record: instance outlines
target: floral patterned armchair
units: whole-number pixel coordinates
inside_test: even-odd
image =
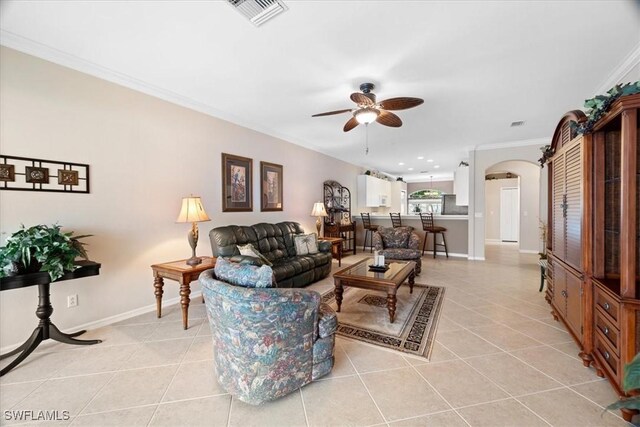
[[[406,227],[384,228],[379,228],[373,235],[373,240],[374,250],[378,250],[381,255],[384,255],[386,260],[408,260],[416,262],[416,267],[415,272],[418,276],[421,272],[421,262],[420,239],[418,235],[413,231],[413,227],[405,226]]]
[[[335,312],[325,304],[321,304],[321,297],[319,293],[307,290],[264,287],[264,278],[272,276],[271,267],[235,264],[218,257],[215,270],[207,270],[200,275],[199,279],[204,295],[208,317],[213,337],[215,369],[218,381],[226,391],[244,402],[255,405],[284,396],[329,373],[335,363],[333,357],[337,320]]]

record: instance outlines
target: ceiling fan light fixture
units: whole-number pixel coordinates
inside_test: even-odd
[[[371,123],[376,120],[380,113],[380,110],[370,107],[366,107],[358,110],[354,113],[354,116],[358,122],[358,123],[363,124],[367,124]]]

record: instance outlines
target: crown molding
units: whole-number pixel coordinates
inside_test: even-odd
[[[206,104],[135,78],[46,45],[0,28],[0,45],[16,50],[21,52],[110,82],[183,107],[241,126],[245,128],[271,136],[296,145],[303,146],[293,142],[294,138],[271,129],[260,126]],[[304,146],[302,147],[327,155],[317,150]]]
[[[495,149],[506,148],[521,147],[534,145],[541,146],[547,145],[551,143],[551,137],[546,137],[542,138],[539,138],[524,140],[495,143],[481,144],[469,150],[481,151]]]
[[[607,78],[594,92],[596,94],[603,94],[605,93],[614,86],[619,83],[627,83],[620,80],[640,63],[640,41],[618,66],[611,72]]]

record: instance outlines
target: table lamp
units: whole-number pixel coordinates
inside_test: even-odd
[[[311,214],[311,216],[315,216],[317,217],[316,224],[318,237],[320,237],[321,223],[321,217],[327,217],[328,215],[325,209],[324,203],[320,202],[315,202]]]
[[[181,223],[192,222],[192,227],[188,234],[188,240],[192,250],[192,256],[186,262],[187,265],[194,266],[199,264],[203,261],[196,255],[196,248],[198,240],[198,231],[197,222],[211,221],[206,213],[202,205],[201,198],[192,196],[191,197],[182,198],[182,207],[176,222]]]

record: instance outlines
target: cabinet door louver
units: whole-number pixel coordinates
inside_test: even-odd
[[[582,268],[582,186],[582,164],[581,145],[577,144],[567,151],[565,158],[565,201],[566,205],[565,224],[565,261],[580,271]]]
[[[561,133],[561,146],[563,146],[570,142],[572,138],[572,135],[571,128],[569,123],[565,123],[562,128]]]
[[[553,190],[552,233],[552,249],[556,257],[560,259],[565,259],[565,241],[564,218],[563,204],[564,200],[564,186],[565,164],[565,160],[564,156],[560,156],[553,161]]]

